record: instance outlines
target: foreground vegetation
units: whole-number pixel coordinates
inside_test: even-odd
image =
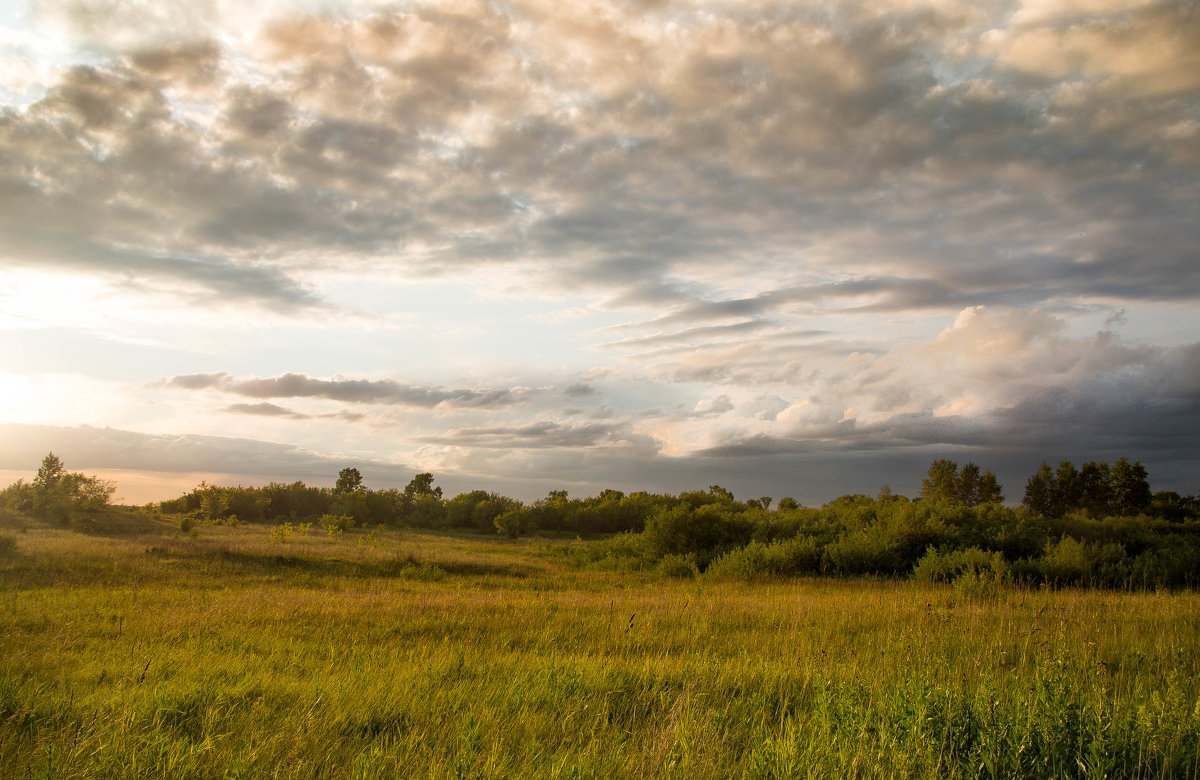
[[[410,530],[205,524],[180,532],[182,517],[116,508],[74,518],[70,526],[8,511],[0,522],[0,776],[23,777],[933,777],[1200,777],[1200,596],[1194,593],[1093,591],[1020,587],[985,578],[960,577],[953,585],[885,579],[747,578],[712,567],[687,575],[663,566],[630,568],[635,557],[611,555],[619,541],[491,537]]]

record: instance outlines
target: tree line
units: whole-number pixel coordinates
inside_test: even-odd
[[[578,499],[556,489],[530,504],[480,489],[445,499],[430,473],[417,474],[403,490],[366,489],[356,468],[342,469],[333,490],[275,483],[262,488],[221,488],[205,485],[161,507],[165,511],[202,513],[215,519],[238,516],[250,521],[287,522],[322,513],[328,528],[359,524],[472,530],[515,537],[536,532],[563,532],[602,538],[570,547],[570,554],[580,566],[622,569],[657,569],[683,577],[701,573],[744,577],[816,575],[908,576],[938,581],[1015,581],[1119,587],[1171,587],[1200,585],[1200,500],[1170,492],[1150,493],[1148,474],[1140,462],[1122,458],[1112,465],[1090,461],[1078,470],[1065,461],[1054,471],[1044,464],[1028,480],[1021,506],[1004,506],[1004,491],[993,471],[940,458],[931,463],[918,496],[910,499],[883,488],[877,496],[845,495],[820,507],[804,507],[792,498],[751,497],[740,501],[721,485],[673,494],[610,490]]]
[[[1143,464],[1123,457],[1113,464],[1091,461],[1078,468],[1064,460],[1056,469],[1043,462],[1027,482],[1021,506],[1005,506],[1003,489],[993,472],[944,458],[931,462],[919,495],[911,499],[884,488],[876,496],[846,495],[818,507],[804,507],[792,498],[751,497],[740,501],[720,485],[676,494],[606,490],[593,497],[573,498],[560,489],[529,503],[481,489],[446,498],[430,472],[419,473],[402,489],[371,490],[356,467],[342,468],[332,488],[274,482],[261,487],[226,487],[203,483],[181,497],[156,504],[156,511],[177,516],[185,530],[200,522],[286,524],[318,521],[333,532],[360,526],[456,529],[516,537],[537,532],[555,532],[602,538],[570,548],[580,565],[616,568],[657,568],[684,576],[706,571],[734,576],[855,575],[909,576],[950,581],[966,578],[1115,586],[1166,587],[1200,585],[1200,498],[1150,490],[1149,477]],[[112,484],[67,471],[51,453],[31,484],[19,481],[0,493],[0,502],[12,509],[45,515],[94,510],[109,503]]]

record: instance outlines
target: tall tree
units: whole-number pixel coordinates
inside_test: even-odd
[[[61,459],[51,451],[44,458],[32,483],[36,490],[48,491],[54,488],[65,473],[65,467]]]
[[[1004,502],[1004,496],[1002,488],[994,472],[987,470],[980,477],[977,498],[978,504],[998,504]]]
[[[39,514],[46,514],[56,502],[57,493],[66,471],[62,460],[51,451],[44,458],[32,483],[33,493],[33,509]]]
[[[355,492],[362,490],[362,483],[363,479],[358,469],[352,467],[348,467],[340,470],[333,492],[340,495]]]
[[[925,500],[959,500],[959,488],[958,467],[956,462],[948,459],[935,459],[930,465],[927,476],[922,482],[921,497]]]
[[[734,494],[730,491],[718,485],[714,484],[709,486],[708,492],[713,496],[717,497],[722,502],[732,503],[735,501]]]
[[[1079,472],[1071,461],[1064,459],[1058,466],[1055,472],[1054,494],[1052,502],[1052,510],[1055,515],[1060,517],[1081,506],[1081,486]]]
[[[1113,486],[1111,470],[1106,462],[1087,461],[1080,469],[1079,476],[1079,486],[1080,504],[1093,517],[1101,517],[1111,514],[1113,510]]]
[[[1152,500],[1147,471],[1140,461],[1129,462],[1128,458],[1122,457],[1112,466],[1113,502],[1115,511],[1122,515],[1135,515],[1148,509]]]
[[[100,509],[108,504],[116,488],[112,482],[78,473],[68,472],[62,460],[51,451],[45,456],[31,485],[33,512],[42,515],[54,515],[64,520],[69,519],[71,512],[78,509],[89,510]]]
[[[961,502],[970,507],[976,506],[980,503],[979,498],[981,471],[979,466],[973,462],[969,462],[961,468],[958,477],[958,497]]]
[[[442,488],[433,486],[434,478],[432,473],[425,472],[415,475],[404,489],[404,494],[411,498],[432,497],[440,499],[443,494]]]
[[[1055,475],[1049,464],[1043,461],[1036,472],[1028,479],[1022,504],[1033,512],[1043,515],[1048,515],[1052,512],[1055,490]]]

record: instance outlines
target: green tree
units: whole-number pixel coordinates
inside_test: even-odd
[[[1048,517],[1054,508],[1055,478],[1053,471],[1047,462],[1043,461],[1036,472],[1028,479],[1022,504],[1032,512]]]
[[[1151,506],[1151,515],[1172,522],[1181,522],[1188,519],[1195,519],[1200,512],[1200,500],[1191,496],[1183,496],[1174,491],[1158,491],[1153,494]]]
[[[960,486],[957,462],[947,459],[936,459],[930,464],[927,476],[923,481],[920,495],[923,500],[959,500],[960,492]]]
[[[732,503],[735,501],[734,494],[730,491],[718,485],[714,484],[708,488],[708,492],[713,496],[717,498],[724,503]]]
[[[36,514],[47,514],[55,503],[60,481],[65,473],[65,468],[61,459],[51,451],[44,458],[32,483],[33,491],[33,508]]]
[[[1064,459],[1058,466],[1055,472],[1054,491],[1052,502],[1052,510],[1055,516],[1060,517],[1081,506],[1082,490],[1079,472],[1071,461]]]
[[[1080,468],[1079,477],[1079,492],[1081,505],[1092,517],[1101,517],[1111,514],[1113,510],[1113,484],[1111,470],[1107,462],[1088,461]]]
[[[87,511],[99,510],[108,505],[115,490],[115,485],[110,481],[83,475],[85,474],[68,472],[64,474],[59,483],[61,492],[67,497],[72,508]]]
[[[442,488],[433,485],[434,477],[431,473],[423,472],[414,476],[403,490],[403,496],[405,521],[411,525],[419,527],[437,527],[445,521],[445,503],[442,499],[443,493]]]
[[[433,486],[434,476],[430,473],[426,472],[415,475],[404,489],[405,495],[415,499],[419,497],[433,497],[441,500],[443,493],[442,488]]]
[[[356,524],[367,524],[376,519],[372,517],[370,503],[368,499],[368,492],[364,489],[356,489],[336,493],[331,503],[330,514],[349,517]]]
[[[363,480],[361,474],[357,468],[348,467],[342,469],[339,473],[333,492],[336,494],[344,494],[362,490],[363,488],[362,484]]]
[[[503,512],[496,516],[493,521],[494,526],[499,534],[506,535],[511,538],[517,538],[523,533],[528,533],[535,530],[526,511],[520,508],[514,508]]]
[[[34,512],[41,515],[51,515],[63,520],[69,519],[72,510],[94,511],[107,505],[116,487],[109,481],[67,471],[62,460],[51,452],[44,459],[31,485],[31,505]]]
[[[44,458],[33,482],[34,488],[44,492],[51,491],[66,472],[65,467],[61,459],[51,451]]]
[[[958,499],[967,506],[977,506],[979,502],[981,471],[979,466],[973,462],[969,462],[961,468],[958,477]]]
[[[1123,515],[1135,515],[1149,509],[1152,500],[1147,471],[1140,461],[1129,462],[1128,458],[1122,457],[1111,467],[1114,510]]]
[[[1003,502],[1004,496],[1002,488],[995,473],[989,470],[983,472],[979,479],[976,505],[999,504]]]

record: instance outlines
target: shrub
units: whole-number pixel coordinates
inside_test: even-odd
[[[272,540],[281,543],[287,542],[293,534],[293,525],[289,522],[272,527],[270,534]]]
[[[444,579],[447,575],[447,571],[436,563],[429,561],[420,561],[411,555],[396,556],[388,565],[387,570],[392,575],[411,580],[424,581],[438,581]]]
[[[197,513],[193,512],[190,512],[179,515],[178,528],[181,532],[190,534],[194,532],[198,523]]]
[[[576,566],[613,571],[637,571],[644,565],[644,539],[640,533],[624,532],[610,537],[590,542],[577,541],[566,547],[566,557]]]
[[[1163,543],[1158,549],[1145,552],[1129,561],[1129,582],[1144,587],[1195,587],[1200,584],[1200,539],[1175,537],[1170,544]]]
[[[766,552],[767,546],[757,541],[754,541],[743,547],[728,551],[715,559],[706,570],[708,574],[720,577],[740,577],[748,579],[754,579],[767,574],[774,574],[769,569]]]
[[[799,536],[791,539],[783,540],[767,547],[768,560],[777,560],[782,572],[790,574],[817,573],[820,569],[822,557],[822,549],[815,538],[808,536]]]
[[[671,554],[664,556],[658,563],[655,570],[669,577],[682,579],[696,577],[699,573],[695,555],[690,553],[686,555]]]
[[[951,586],[955,594],[961,598],[968,599],[999,599],[1003,594],[1007,586],[1008,580],[989,571],[979,572],[974,570],[965,572],[954,579]]]
[[[18,480],[0,491],[0,507],[5,507],[9,509],[21,512],[31,512],[34,507],[34,492],[33,487],[22,479]]]
[[[1123,547],[1112,542],[1108,544],[1080,541],[1065,536],[1061,541],[1047,545],[1045,555],[1037,562],[1044,581],[1054,584],[1091,584],[1099,578],[1107,584],[1116,584],[1128,577],[1129,567]]]
[[[880,533],[867,530],[861,530],[847,535],[826,547],[825,552],[829,564],[834,571],[844,574],[892,573],[896,569],[894,556],[888,547],[887,540]]]
[[[435,563],[426,561],[418,564],[411,564],[402,568],[399,575],[408,579],[423,581],[439,581],[443,579],[447,576],[446,570],[442,567]]]
[[[745,545],[750,539],[753,528],[752,522],[725,503],[709,503],[694,509],[688,504],[681,504],[675,508],[660,510],[650,517],[643,532],[648,556],[655,560],[669,554],[697,553],[699,558],[704,559],[706,554],[718,549]]]
[[[819,571],[822,551],[814,538],[805,536],[766,544],[755,541],[743,547],[729,551],[715,560],[706,571],[717,576],[730,576],[754,579],[763,576],[791,576]]]
[[[17,539],[7,534],[0,534],[0,559],[15,556],[17,551]]]
[[[947,583],[953,582],[965,576],[1002,581],[1007,581],[1011,575],[1009,566],[1001,553],[984,551],[976,547],[960,550],[940,551],[931,547],[915,566],[911,577],[919,581]]]
[[[320,525],[325,528],[330,536],[339,536],[346,530],[353,526],[353,518],[347,515],[338,515],[326,513],[319,518]]]
[[[516,538],[525,533],[530,533],[535,529],[535,525],[527,515],[526,511],[520,508],[514,508],[497,515],[492,522],[498,533],[509,536],[511,538]]]

